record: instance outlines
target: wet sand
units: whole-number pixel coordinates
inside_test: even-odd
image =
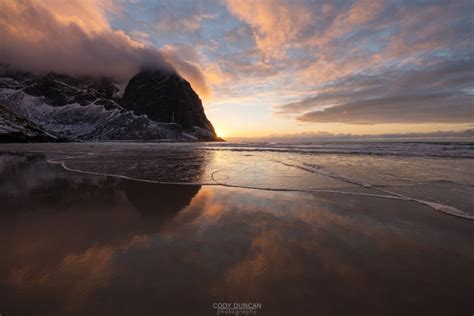
[[[437,212],[429,207],[407,201],[364,196],[309,192],[281,192],[214,186],[158,184],[65,171],[60,165],[49,164],[42,155],[3,155],[0,171],[0,254],[0,314],[8,315],[217,315],[213,303],[261,303],[256,315],[469,315],[474,312],[474,222]]]

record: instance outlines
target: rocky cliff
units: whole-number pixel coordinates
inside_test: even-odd
[[[145,115],[153,121],[164,123],[174,123],[180,125],[185,131],[199,135],[203,138],[211,139],[216,137],[214,128],[205,115],[201,100],[186,80],[174,73],[166,73],[161,71],[151,70],[141,72],[133,77],[129,82],[120,103],[125,108],[131,110],[138,115]]]
[[[212,141],[219,140],[212,125],[206,117],[201,101],[188,82],[176,73],[147,70],[136,75],[125,85],[121,85],[108,78],[74,78],[69,76],[56,74],[36,75],[22,72],[0,71],[0,103],[12,113],[41,128],[51,136],[73,140],[97,140],[196,141]]]

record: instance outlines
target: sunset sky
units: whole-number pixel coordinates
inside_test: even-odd
[[[231,0],[227,1],[77,0],[68,1],[52,0],[0,0],[0,61],[35,71],[54,71],[80,75],[108,75],[127,80],[145,63],[170,63],[189,81],[202,98],[207,115],[221,136],[253,136],[322,131],[334,133],[373,134],[467,129],[473,127],[473,18],[474,6],[472,1],[379,1],[369,0],[347,1],[273,0],[251,1]]]

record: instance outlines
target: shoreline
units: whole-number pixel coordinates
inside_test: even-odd
[[[474,288],[467,276],[473,273],[474,253],[471,246],[473,226],[471,222],[441,214],[423,205],[402,199],[389,199],[358,194],[336,195],[332,192],[272,191],[213,185],[157,183],[64,169],[60,162],[47,162],[45,155],[3,155],[0,197],[4,211],[0,213],[0,244],[5,260],[0,263],[0,296],[7,299],[2,311],[13,314],[86,314],[93,311],[98,314],[151,314],[158,309],[163,314],[205,314],[213,312],[213,304],[220,302],[255,302],[262,305],[258,315],[291,314],[347,314],[357,312],[378,316],[388,310],[398,314],[464,313],[472,308],[469,294]]]
[[[421,200],[399,195],[395,193],[387,193],[393,195],[381,195],[365,193],[346,192],[334,190],[314,189],[290,189],[268,188],[241,186],[219,183],[213,178],[213,174],[219,170],[216,171],[211,174],[211,178],[216,183],[197,183],[175,182],[166,182],[136,178],[114,174],[99,173],[75,169],[67,167],[66,162],[62,161],[55,161],[48,158],[47,162],[55,165],[59,165],[67,171],[100,176],[112,177],[134,181],[149,183],[161,184],[201,186],[218,186],[254,190],[282,192],[330,193],[334,194],[349,195],[363,196],[388,199],[410,201],[423,205],[442,213],[459,218],[467,220],[474,221],[474,216],[467,214],[460,210],[452,207],[451,206],[433,202]]]
[[[65,171],[101,176],[111,177],[147,183],[179,185],[204,186],[221,186],[225,187],[267,191],[284,192],[327,193],[333,194],[348,195],[363,196],[388,199],[409,201],[426,206],[438,212],[466,220],[474,221],[474,215],[467,214],[461,210],[448,205],[430,201],[414,198],[374,187],[373,186],[355,182],[351,179],[345,180],[345,177],[337,176],[338,178],[361,187],[373,189],[387,194],[386,195],[357,192],[352,192],[336,190],[318,189],[290,189],[247,186],[227,184],[219,182],[214,178],[214,174],[221,170],[216,170],[210,174],[210,178],[215,183],[203,182],[182,182],[162,181],[143,179],[116,174],[95,172],[71,168],[67,166],[65,161],[50,159],[46,159],[47,162],[54,165],[60,165]],[[2,153],[19,154],[45,154],[40,152],[28,152],[10,151]],[[73,159],[90,156],[87,155],[81,156],[64,157],[63,160],[69,158]],[[291,165],[291,167],[301,167]],[[330,173],[329,176],[334,177]]]

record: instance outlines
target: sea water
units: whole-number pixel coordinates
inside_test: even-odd
[[[50,163],[62,165],[67,170],[86,173],[107,175],[149,182],[229,186],[265,190],[288,191],[318,191],[349,195],[362,195],[396,199],[403,199],[429,206],[435,210],[474,220],[473,194],[474,190],[474,143],[448,142],[357,142],[335,143],[165,143],[111,142],[103,143],[27,144],[6,144],[0,146],[0,152],[42,153]]]

